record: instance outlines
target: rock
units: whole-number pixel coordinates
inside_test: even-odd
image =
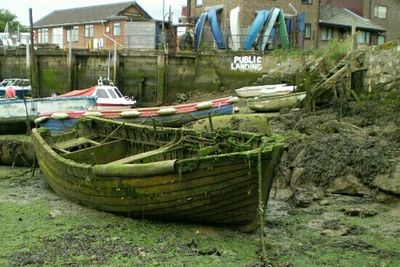
[[[351,229],[345,226],[341,226],[337,229],[326,229],[321,232],[321,235],[324,235],[330,237],[337,237],[349,235],[348,234],[350,230]]]
[[[397,164],[392,172],[393,173],[382,175],[378,175],[375,179],[373,184],[378,188],[386,192],[390,192],[391,193],[400,195],[400,163],[398,164]]]
[[[372,191],[367,187],[360,182],[358,178],[353,175],[349,174],[349,175],[341,177],[335,178],[337,179],[332,180],[327,190],[325,190],[329,193],[338,194],[350,195],[354,196],[367,195],[371,195]]]
[[[329,206],[330,204],[331,203],[327,200],[321,200],[319,203],[320,206]]]
[[[318,189],[313,187],[302,187],[294,190],[294,191],[291,195],[288,200],[291,205],[297,208],[305,208],[311,205],[312,202],[321,198],[323,193]]]
[[[305,154],[305,149],[303,149],[299,151],[294,159],[290,164],[290,167],[299,167],[303,166],[303,164],[305,156],[306,152]]]
[[[375,196],[374,198],[376,202],[384,204],[391,204],[396,203],[400,201],[396,196],[387,194],[381,191],[379,191]]]
[[[362,218],[375,216],[378,212],[376,210],[368,208],[351,207],[347,207],[340,210],[345,214],[349,216],[358,217],[362,217]]]
[[[305,171],[304,168],[294,168],[293,172],[290,179],[290,184],[292,188],[295,188],[303,184],[302,179],[301,179]]]

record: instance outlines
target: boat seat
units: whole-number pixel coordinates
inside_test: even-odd
[[[54,148],[65,153],[69,153],[83,148],[87,148],[93,146],[99,145],[100,143],[94,141],[88,138],[83,137],[79,137],[79,138],[71,140],[60,142],[53,145],[53,149]]]
[[[171,152],[172,151],[183,147],[182,145],[174,145],[165,147],[161,147],[157,149],[133,155],[120,159],[114,161],[107,164],[125,164],[134,163],[141,160],[155,156],[160,155],[167,152]]]

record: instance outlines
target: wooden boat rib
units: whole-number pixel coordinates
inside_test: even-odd
[[[76,128],[71,131],[55,134],[46,129],[34,129],[32,135],[33,142],[40,167],[47,181],[54,191],[64,197],[90,207],[107,211],[121,213],[134,217],[186,221],[215,224],[226,224],[239,226],[244,230],[252,230],[258,226],[257,216],[259,189],[261,185],[263,202],[267,202],[276,166],[281,156],[282,145],[273,138],[250,133],[220,131],[200,133],[192,130],[168,128],[161,129],[147,126],[125,123],[93,117],[80,120]],[[259,178],[258,167],[261,163],[262,185],[258,184]],[[261,152],[261,162],[257,158]]]

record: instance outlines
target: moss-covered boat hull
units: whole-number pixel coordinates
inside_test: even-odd
[[[235,134],[248,144],[252,143],[253,149],[246,151],[215,154],[213,145],[191,150],[187,148],[204,139],[194,131],[178,129],[154,129],[150,127],[126,124],[100,119],[92,118],[79,123],[79,130],[65,134],[52,136],[48,132],[35,129],[32,135],[36,153],[40,167],[49,184],[56,192],[64,197],[90,207],[102,210],[126,214],[133,217],[198,222],[203,223],[247,226],[250,231],[257,225],[256,220],[259,201],[259,183],[262,182],[262,201],[266,203],[271,188],[275,167],[280,158],[282,147],[271,143],[261,148],[260,136],[248,134]],[[261,162],[261,173],[257,170]]]

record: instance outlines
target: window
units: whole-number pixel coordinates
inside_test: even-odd
[[[69,42],[70,41],[70,37],[71,37],[71,42],[78,42],[79,40],[79,26],[73,26],[72,29],[68,30],[67,31],[67,42]]]
[[[321,40],[326,41],[331,40],[333,35],[333,29],[330,27],[322,27],[321,30]]]
[[[378,18],[381,18],[386,19],[387,17],[387,7],[385,6],[376,5],[374,8],[374,16]]]
[[[196,0],[196,7],[199,7],[203,5],[203,0]]]
[[[357,34],[357,43],[360,44],[370,44],[370,32],[360,31],[358,31]]]
[[[94,94],[100,98],[109,98],[108,94],[107,93],[104,89],[98,89],[96,93]]]
[[[313,0],[302,0],[302,4],[311,4],[309,5],[313,4]]]
[[[92,23],[91,25],[85,25],[84,27],[85,33],[85,37],[93,37],[94,35],[94,31]]]
[[[120,36],[121,34],[121,23],[117,22],[118,23],[114,23],[113,26],[113,32],[114,36]]]
[[[305,31],[304,35],[305,39],[311,39],[311,25],[310,23],[306,23],[305,26]]]
[[[378,35],[378,45],[380,45],[386,42],[386,36],[384,35]]]
[[[39,34],[38,38],[39,43],[48,43],[48,28],[42,28],[38,30],[38,36]]]
[[[123,97],[123,96],[117,88],[114,88],[115,93],[119,96],[117,97]]]

